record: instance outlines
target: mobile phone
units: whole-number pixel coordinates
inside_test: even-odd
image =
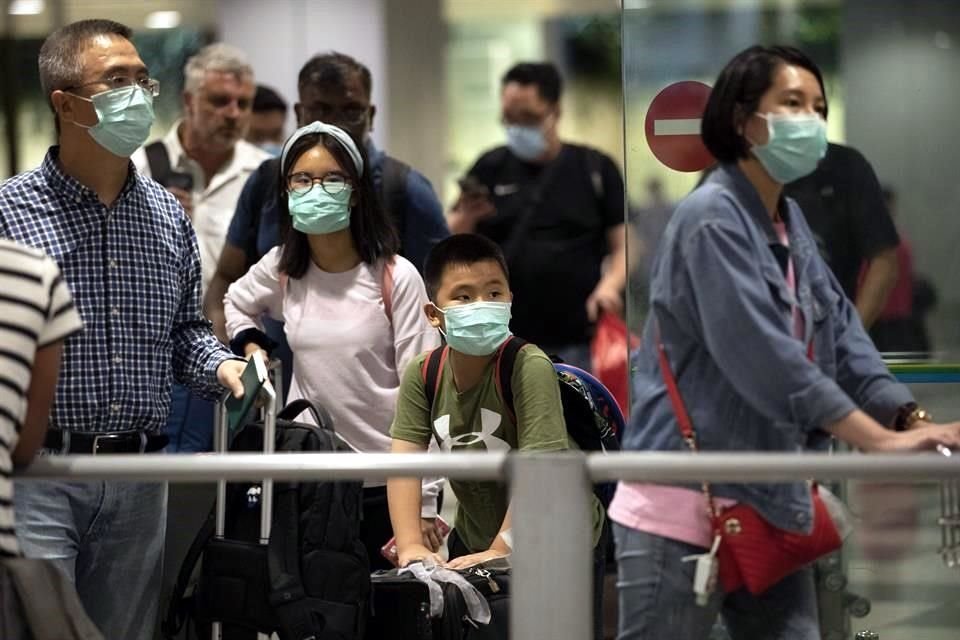
[[[385,544],[381,547],[380,554],[386,559],[395,567],[399,567],[399,561],[398,552],[396,544],[396,537],[394,536]],[[435,520],[437,526],[440,532],[441,536],[446,537],[450,530],[450,526],[438,515]]]
[[[175,171],[171,171],[165,178],[163,181],[163,186],[177,188],[188,192],[192,191],[194,184],[193,176],[189,173]]]

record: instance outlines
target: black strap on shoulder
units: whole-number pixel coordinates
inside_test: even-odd
[[[604,157],[598,150],[590,148],[585,148],[585,161],[587,166],[588,174],[595,197],[601,209],[605,192],[603,180],[603,171]]]
[[[151,176],[158,183],[165,185],[168,178],[172,170],[170,162],[170,158],[166,147],[162,141],[155,141],[144,148],[150,170]]]
[[[512,335],[500,348],[497,358],[496,381],[501,399],[515,422],[516,418],[513,399],[512,378],[514,367],[518,353],[528,343],[524,340]]]
[[[422,369],[422,375],[427,403],[428,408],[432,411],[440,378],[442,366],[445,359],[445,352],[448,347],[444,346],[431,351],[425,360]]]
[[[402,244],[406,228],[407,192],[407,182],[411,167],[405,163],[384,154],[382,166],[381,196],[383,205],[386,209],[395,226]]]
[[[171,594],[165,618],[160,626],[164,637],[171,640],[177,636],[190,615],[189,605],[184,598],[192,576],[204,549],[215,533],[215,511],[212,509],[206,520],[192,542],[179,570],[174,588]]]

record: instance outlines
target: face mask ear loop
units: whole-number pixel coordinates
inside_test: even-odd
[[[434,302],[430,301],[430,305],[434,307],[441,315],[445,315],[445,311],[437,306]],[[438,326],[437,329],[441,335],[446,340],[447,336],[444,330],[441,326]]]

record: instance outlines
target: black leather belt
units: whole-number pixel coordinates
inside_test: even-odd
[[[145,453],[158,451],[164,448],[170,441],[166,435],[150,435],[144,432],[94,433],[72,432],[55,429],[51,429],[47,431],[44,443],[44,448],[53,450],[61,454],[82,454]]]

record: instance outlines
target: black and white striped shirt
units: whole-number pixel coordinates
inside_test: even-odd
[[[0,555],[19,555],[14,530],[12,466],[11,455],[16,446],[27,407],[27,396],[36,351],[66,338],[82,329],[82,323],[66,284],[55,261],[40,251],[22,246],[8,240],[0,239]]]

